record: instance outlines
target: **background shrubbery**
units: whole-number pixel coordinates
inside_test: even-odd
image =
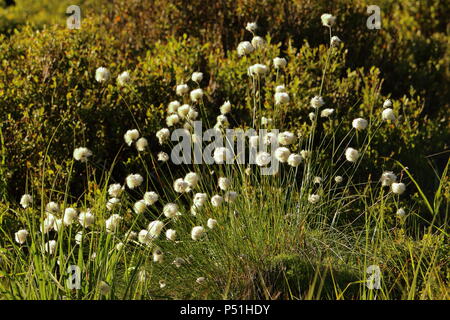
[[[102,4],[88,0],[82,3],[82,30],[68,30],[65,25],[65,1],[17,1],[16,6],[0,9],[1,42],[0,47],[0,105],[2,144],[1,150],[0,191],[3,198],[17,199],[29,184],[58,189],[58,181],[63,181],[74,147],[85,144],[93,150],[99,175],[109,167],[123,143],[123,133],[138,123],[143,134],[156,146],[156,140],[151,133],[162,125],[164,109],[173,98],[176,84],[187,81],[193,70],[205,72],[203,84],[208,94],[208,108],[217,108],[228,98],[234,106],[231,121],[236,124],[248,119],[251,102],[245,100],[249,80],[245,69],[257,58],[239,58],[235,50],[238,42],[251,37],[243,28],[246,22],[257,20],[259,27],[258,32],[271,43],[262,55],[262,62],[269,64],[272,58],[279,55],[288,58],[288,68],[283,76],[293,101],[285,121],[290,129],[302,131],[307,118],[309,101],[320,81],[328,37],[327,30],[320,25],[320,13],[331,12],[339,18],[335,32],[345,43],[335,54],[325,84],[326,104],[338,110],[324,130],[336,130],[336,137],[344,135],[338,128],[341,119],[380,113],[382,103],[387,96],[394,100],[394,109],[401,118],[396,126],[384,126],[371,145],[369,155],[376,164],[361,169],[369,170],[376,180],[390,158],[397,159],[415,173],[421,185],[431,192],[438,181],[423,170],[431,165],[442,169],[449,154],[432,155],[447,150],[450,139],[448,115],[449,85],[447,20],[450,10],[444,1],[411,1],[378,1],[382,14],[382,30],[366,29],[366,1],[258,1],[250,0],[228,1],[106,1]],[[103,87],[94,80],[95,69],[100,66],[109,67],[114,78],[122,71],[130,70],[134,82],[131,89],[119,89],[113,80]],[[270,111],[275,79],[267,79],[265,107]],[[131,170],[136,160],[132,152],[120,154]],[[117,164],[114,175],[121,180],[126,168]],[[81,192],[84,181],[74,179],[72,190]]]

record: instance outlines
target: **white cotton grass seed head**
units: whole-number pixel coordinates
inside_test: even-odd
[[[300,164],[302,160],[302,157],[298,154],[290,154],[288,158],[288,165],[292,166],[293,167],[298,167]]]
[[[143,180],[143,177],[139,174],[131,174],[127,176],[126,181],[128,188],[133,189],[138,187],[142,184]]]
[[[162,263],[164,259],[164,255],[162,251],[158,248],[156,248],[153,252],[153,262],[158,263]]]
[[[117,82],[119,86],[124,86],[128,85],[131,81],[131,79],[130,75],[128,71],[123,71],[117,78]]]
[[[250,136],[249,139],[249,143],[250,147],[255,148],[259,145],[259,136]]]
[[[230,112],[231,110],[231,105],[230,101],[226,101],[226,103],[225,101],[221,107],[220,106],[220,111],[222,115],[224,115]]]
[[[312,152],[308,150],[301,150],[300,153],[301,157],[305,160],[311,157],[312,156]]]
[[[85,147],[77,147],[79,148],[75,148],[73,152],[73,156],[76,161],[84,162],[88,162],[87,161],[90,156],[92,156],[92,151]]]
[[[347,148],[345,152],[345,156],[347,160],[347,161],[352,162],[356,162],[360,155],[358,150],[357,150],[353,148],[349,147],[350,148]]]
[[[199,89],[192,90],[190,93],[190,97],[193,102],[198,102],[202,99],[203,95],[204,94],[202,89],[198,88]]]
[[[145,230],[141,230],[138,234],[138,241],[143,244],[148,245],[150,244],[152,240],[152,236],[150,235],[149,231],[144,229]]]
[[[196,279],[196,283],[201,284],[203,284],[206,280],[206,278],[204,277],[199,277]]]
[[[321,19],[323,26],[330,27],[332,27],[334,25],[336,18],[336,17],[328,13],[325,13],[321,15]]]
[[[396,215],[399,217],[404,217],[406,214],[405,210],[403,208],[399,208],[396,212]]]
[[[316,117],[316,116],[315,112],[311,112],[308,114],[308,118],[309,116],[310,121],[314,121]]]
[[[248,68],[248,75],[253,77],[257,76],[261,76],[265,75],[269,71],[268,67],[262,64],[254,64]]]
[[[138,239],[138,235],[137,232],[130,230],[129,230],[125,233],[124,237],[126,241],[130,240],[134,240]]]
[[[50,231],[54,228],[54,224],[56,219],[54,215],[52,214],[47,214],[46,218],[43,221],[40,226],[40,231],[43,233],[47,233]]]
[[[224,194],[224,198],[225,202],[230,203],[234,202],[236,199],[238,195],[237,192],[233,191],[228,191]]]
[[[42,222],[40,226],[40,231],[45,234],[49,232],[54,228],[54,224],[56,219],[54,215],[50,214],[47,215],[47,216]]]
[[[263,141],[264,145],[271,145],[276,143],[278,139],[278,135],[274,132],[268,132],[265,136],[264,134]]]
[[[318,176],[315,176],[313,180],[313,183],[316,184],[321,184],[322,182],[322,178]]]
[[[191,77],[192,81],[197,82],[195,83],[200,83],[202,81],[203,77],[203,73],[201,72],[194,72]]]
[[[178,268],[180,268],[182,265],[183,263],[184,265],[185,261],[183,258],[179,257],[177,257],[177,259],[176,257],[172,263],[173,264]]]
[[[276,106],[277,105],[284,104],[288,104],[290,102],[290,98],[288,93],[284,92],[276,92],[274,96]]]
[[[142,137],[138,139],[136,143],[136,148],[138,152],[143,152],[148,146],[148,142],[146,138]]]
[[[263,167],[267,165],[271,162],[271,156],[269,153],[262,151],[263,152],[258,152],[256,156],[255,161],[258,166]]]
[[[76,244],[80,245],[82,241],[83,237],[83,233],[84,232],[81,231],[77,232],[75,236],[75,240]]]
[[[391,186],[392,184],[392,183],[396,182],[397,178],[397,176],[391,171],[387,171],[383,172],[380,179],[383,187],[386,186]]]
[[[115,248],[117,251],[121,251],[123,249],[124,245],[124,243],[122,242],[120,242],[116,244]]]
[[[273,59],[273,64],[275,69],[280,69],[285,68],[287,64],[287,60],[284,58],[277,57]]]
[[[147,206],[145,201],[143,200],[139,200],[133,204],[133,209],[136,214],[141,214],[145,212]]]
[[[164,224],[162,221],[156,220],[151,222],[150,222],[147,228],[147,229],[149,233],[152,238],[156,238],[159,237],[160,233],[161,233],[164,226]]]
[[[180,118],[178,114],[170,114],[166,119],[166,123],[168,127],[171,127],[179,123],[180,122]]]
[[[190,107],[187,115],[187,119],[190,120],[196,120],[196,119],[198,116],[198,112],[192,107]]]
[[[161,289],[165,288],[167,284],[166,283],[164,280],[159,280],[159,285]]]
[[[220,189],[225,191],[230,187],[231,183],[230,179],[229,179],[225,177],[220,177],[218,180],[218,185]]]
[[[170,159],[168,154],[164,152],[159,152],[157,156],[158,160],[159,161],[163,162],[167,162]]]
[[[167,240],[174,241],[176,240],[176,236],[177,234],[176,230],[172,229],[168,229],[165,234],[167,239]]]
[[[88,210],[81,212],[78,217],[79,224],[84,228],[88,228],[92,226],[93,225],[95,221],[95,217],[94,216],[89,209]]]
[[[394,113],[393,109],[389,108],[387,108],[382,111],[382,120],[387,121],[395,121],[396,118]]]
[[[343,182],[343,177],[341,176],[336,176],[334,179],[337,184],[339,184]]]
[[[205,232],[204,227],[200,226],[196,226],[192,228],[191,232],[191,236],[192,240],[196,241],[201,239],[203,236]]]
[[[217,116],[216,121],[217,119],[217,123],[224,127],[227,127],[229,123],[228,120],[228,119],[225,115],[221,114],[222,115]]]
[[[383,108],[391,108],[392,106],[392,101],[390,99],[386,99],[383,104]]]
[[[217,220],[215,219],[209,218],[207,222],[207,226],[209,229],[213,229],[217,224]]]
[[[252,46],[256,49],[260,49],[264,48],[265,44],[265,40],[262,37],[258,36],[254,36],[251,41]]]
[[[248,41],[243,41],[238,44],[237,51],[239,56],[244,56],[249,54],[253,52],[255,49],[252,44]]]
[[[199,208],[203,206],[207,200],[207,194],[205,193],[196,193],[194,196],[193,202],[195,206]]]
[[[214,130],[215,129],[220,131],[227,128],[228,126],[228,122],[219,121],[218,120],[214,126]]]
[[[196,205],[192,205],[190,209],[190,211],[191,215],[196,216],[199,211],[202,208],[197,207]]]
[[[47,213],[56,214],[60,211],[59,204],[55,202],[52,201],[47,204],[45,210]]]
[[[330,115],[334,113],[335,109],[331,108],[326,108],[322,110],[321,113],[321,117],[325,117],[325,118],[330,116]]]
[[[320,200],[320,196],[316,194],[312,194],[308,196],[308,200],[310,203],[315,204],[319,202]]]
[[[310,102],[311,106],[315,109],[317,109],[323,106],[325,103],[322,97],[320,96],[314,96],[311,100]]]
[[[164,144],[165,143],[169,140],[170,136],[170,130],[167,128],[163,128],[158,131],[157,130],[156,136],[158,139],[160,145]]]
[[[15,234],[15,241],[20,244],[21,244],[25,243],[29,233],[28,232],[27,230],[23,229],[18,231]]]
[[[342,41],[339,37],[335,36],[333,36],[330,41],[330,45],[331,47],[335,47],[339,46],[342,42]]]
[[[406,185],[403,183],[397,183],[395,182],[391,184],[391,189],[394,194],[396,194],[400,195],[404,193],[406,189]]]
[[[168,218],[172,218],[176,216],[178,212],[178,205],[174,203],[167,203],[163,208],[163,214]]]
[[[100,67],[96,69],[95,78],[97,82],[102,83],[108,81],[110,78],[110,72],[107,68],[103,67]]]
[[[128,129],[124,135],[124,137],[125,143],[129,146],[131,146],[132,143],[138,139],[140,135],[138,130],[136,129],[130,129],[129,131]]]
[[[176,94],[181,96],[189,92],[189,86],[186,84],[181,84],[176,87]]]
[[[257,28],[258,27],[256,22],[249,22],[248,24],[247,22],[245,29],[250,32],[252,33],[256,32]]]
[[[279,85],[275,88],[275,92],[277,93],[286,92],[286,87],[283,85]]]
[[[263,117],[265,116],[261,117],[261,124],[262,126],[266,126],[271,124],[273,120],[271,118]]]
[[[53,228],[56,232],[60,232],[58,231],[62,230],[63,224],[63,220],[61,219],[55,219],[54,223]]]
[[[230,161],[234,158],[233,157],[231,150],[225,147],[219,147],[214,150],[214,154],[213,157],[216,164],[223,164],[228,161]]]
[[[187,118],[189,112],[191,108],[190,105],[186,104],[184,104],[178,108],[177,113],[180,118],[183,119]]]
[[[173,189],[174,187],[175,192],[180,193],[185,193],[187,190],[189,186],[189,183],[185,182],[183,178],[178,178],[180,179],[176,179],[173,184]]]
[[[70,208],[66,208],[64,212],[63,221],[64,225],[69,226],[71,225],[77,220],[78,216],[76,209],[69,207]]]
[[[294,133],[287,131],[280,133],[277,138],[279,143],[284,146],[293,144],[296,140],[296,135],[295,137]]]
[[[112,214],[105,222],[106,230],[109,233],[115,233],[119,227],[120,223],[123,219],[120,215],[116,214]]]
[[[115,197],[116,198],[120,197],[123,191],[123,187],[120,184],[116,183],[117,184],[113,184],[109,185],[108,189],[108,193],[111,197]]]
[[[364,130],[366,129],[368,125],[368,121],[362,118],[357,118],[352,121],[352,127],[359,131]]]
[[[177,111],[181,104],[180,103],[180,102],[175,100],[175,101],[170,102],[168,106],[167,111],[170,114],[177,113]]]
[[[119,198],[113,198],[115,197],[111,198],[107,201],[106,206],[107,210],[110,211],[114,210],[116,208],[120,207],[121,203]]]
[[[189,187],[194,188],[196,187],[200,179],[200,177],[197,173],[193,172],[188,172],[190,173],[187,173],[184,179],[185,182],[188,183]]]
[[[148,206],[152,205],[158,201],[159,197],[159,196],[156,192],[150,191],[149,192],[145,192],[143,199],[147,206]]]
[[[57,246],[57,242],[55,240],[51,240],[47,242],[44,247],[45,251],[46,252],[50,255],[51,255],[55,254]]]
[[[20,205],[25,209],[31,206],[33,201],[32,196],[29,194],[23,194],[20,200]]]
[[[283,163],[287,162],[291,152],[290,151],[288,148],[284,147],[280,147],[276,149],[274,153],[275,158],[280,162]]]
[[[222,204],[224,199],[223,198],[222,196],[215,194],[217,195],[212,196],[211,199],[211,203],[213,207],[218,207]]]

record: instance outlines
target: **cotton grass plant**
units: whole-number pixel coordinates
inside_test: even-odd
[[[320,19],[329,32],[330,41],[320,84],[310,99],[308,135],[301,135],[284,128],[284,119],[294,98],[283,70],[289,63],[285,58],[267,56],[264,39],[256,35],[257,23],[249,23],[246,28],[253,36],[253,41],[240,43],[236,51],[249,63],[247,72],[252,104],[251,123],[241,124],[229,115],[233,107],[232,98],[211,111],[203,101],[209,93],[202,87],[203,73],[195,71],[174,89],[173,100],[167,107],[166,120],[153,136],[144,136],[138,124],[124,133],[124,144],[116,158],[127,148],[138,154],[141,167],[116,181],[112,174],[114,168],[96,168],[91,159],[96,157],[85,143],[75,149],[64,192],[57,191],[60,181],[55,179],[55,190],[34,190],[32,185],[13,211],[20,229],[2,230],[1,251],[0,295],[5,299],[368,299],[448,299],[447,280],[444,276],[446,251],[443,245],[447,224],[436,217],[442,209],[446,170],[432,206],[407,168],[400,165],[380,172],[380,177],[361,177],[360,167],[373,138],[381,126],[395,125],[396,117],[387,100],[382,107],[373,105],[374,113],[354,119],[344,139],[338,139],[334,133],[326,134],[321,129],[341,106],[328,106],[325,89],[329,63],[337,46],[344,45],[331,31],[336,18],[326,13]],[[214,150],[214,164],[173,165],[169,157],[175,144],[169,137],[173,130],[183,128],[191,133],[193,120],[203,120],[205,125],[224,133],[227,128],[279,129],[279,135],[266,134],[253,142],[277,140],[279,148],[256,155],[256,164],[226,164],[227,149]],[[417,188],[434,218],[427,222],[427,231],[419,230],[420,211],[413,207],[404,207],[403,193],[413,187]],[[69,187],[75,169],[83,170],[87,189],[78,199],[71,197]],[[131,88],[121,94],[133,94],[132,71],[125,71],[117,76],[117,85]],[[371,289],[367,267],[377,265],[381,271],[381,287]],[[272,175],[261,174],[264,166],[275,158],[280,162],[280,169]],[[94,74],[100,84],[110,81],[112,74],[102,66]],[[264,110],[262,99],[266,96],[273,97],[272,110]],[[276,89],[264,87],[268,78],[275,79]],[[95,169],[104,171],[98,182],[92,173]],[[74,289],[73,275],[80,286]],[[417,241],[406,236],[412,232]]]

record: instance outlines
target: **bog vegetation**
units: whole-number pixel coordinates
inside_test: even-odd
[[[17,0],[15,5],[0,8],[0,119],[0,299],[449,299],[448,233],[449,191],[448,51],[447,18],[449,10],[442,1],[434,0],[424,9],[422,1],[383,1],[380,5],[383,17],[381,30],[367,30],[365,1],[323,1],[192,1],[106,1],[100,7],[93,1],[81,2],[82,22],[80,31],[66,28],[65,1],[43,1],[44,6]],[[279,129],[279,134],[263,133],[246,141],[246,150],[264,146],[269,150],[257,152],[255,164],[224,163],[228,156],[234,160],[238,155],[222,148],[213,149],[214,164],[173,164],[170,158],[175,143],[170,134],[183,129],[193,144],[208,145],[193,133],[193,120],[202,121],[204,129],[214,128],[219,136],[228,130]],[[268,176],[260,173],[273,161],[280,161],[280,170]]]

